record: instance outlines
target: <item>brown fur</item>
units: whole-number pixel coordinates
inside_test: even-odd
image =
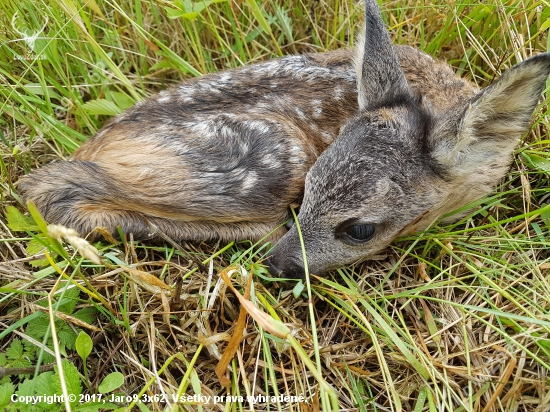
[[[383,26],[375,0],[366,0],[366,33],[357,49],[289,57],[196,78],[161,93],[119,115],[73,154],[70,162],[56,162],[30,174],[19,182],[23,197],[34,201],[47,221],[72,227],[85,236],[101,225],[115,235],[118,227],[138,238],[154,237],[156,229],[175,239],[204,240],[277,239],[286,232],[280,227],[288,218],[288,205],[302,203],[299,218],[311,270],[318,273],[371,256],[400,234],[425,228],[438,218],[487,193],[506,172],[514,146],[527,125],[550,70],[550,55],[539,55],[510,70],[490,88],[480,91],[455,75],[448,66],[409,46],[393,46]],[[293,227],[274,248],[269,264],[274,274],[301,275],[304,266],[297,231]]]

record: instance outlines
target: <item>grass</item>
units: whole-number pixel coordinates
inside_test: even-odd
[[[550,402],[550,145],[547,102],[542,102],[517,150],[513,167],[498,189],[476,205],[475,212],[456,224],[434,227],[425,233],[398,241],[378,260],[340,270],[293,293],[293,284],[270,281],[249,244],[145,244],[126,238],[118,244],[97,243],[99,262],[92,249],[76,251],[69,234],[62,243],[52,238],[38,215],[26,216],[14,185],[19,177],[54,159],[64,159],[115,114],[159,90],[193,76],[289,54],[330,50],[353,45],[361,19],[361,5],[342,0],[260,2],[249,0],[233,2],[56,0],[47,2],[5,0],[0,6],[0,202],[0,368],[0,407],[9,410],[105,410],[123,407],[138,410],[242,410],[479,411],[546,411]],[[398,0],[384,3],[383,10],[395,42],[413,45],[451,64],[459,74],[484,88],[504,70],[529,56],[547,50],[550,8],[545,1],[433,2]],[[8,403],[12,392],[21,395],[81,394],[75,402]],[[240,303],[235,293],[244,294],[249,272],[252,276],[250,317],[239,320]],[[304,395],[302,404],[274,398],[264,402],[238,402],[239,396]],[[222,387],[215,366],[228,346],[236,352],[220,373],[230,385]],[[174,403],[172,396],[211,396],[208,404]],[[230,292],[219,276],[230,273],[238,292]],[[227,343],[240,327],[244,332],[242,342]]]

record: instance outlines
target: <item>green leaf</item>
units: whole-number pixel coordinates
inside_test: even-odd
[[[76,346],[76,350],[80,357],[84,360],[89,356],[93,348],[93,342],[90,336],[86,332],[82,331],[77,335],[75,346]]]
[[[301,281],[300,280],[294,287],[292,292],[294,297],[297,298],[300,296],[303,291],[305,287],[304,283]]]
[[[36,378],[33,379],[35,385],[34,387],[36,392],[40,394],[52,395],[56,394],[57,390],[53,378],[54,374],[53,370],[39,374]]]
[[[56,321],[56,327],[58,327],[57,333],[58,341],[65,347],[72,350],[75,349],[76,340],[77,336],[75,332],[68,323],[62,322],[60,328]]]
[[[75,395],[75,401],[71,402],[71,405],[74,405],[78,404],[79,395],[82,393],[82,385],[80,376],[77,369],[75,365],[64,359],[63,358],[62,363],[63,373],[65,378],[65,382],[67,387],[67,391],[69,395]],[[59,372],[57,367],[55,367],[56,376],[55,383],[57,387],[57,393],[62,393],[61,388]]]
[[[48,225],[40,213],[33,201],[29,199],[27,202],[27,207],[32,217],[44,235],[46,239],[49,248],[53,249],[56,253],[68,260],[70,259],[68,254],[66,250],[62,246],[59,241],[53,238],[48,235],[47,227]]]
[[[168,17],[172,19],[182,17],[188,20],[193,20],[198,16],[198,12],[188,12],[177,9],[174,9],[170,7],[164,7]]]
[[[131,107],[135,104],[135,100],[133,99],[125,93],[121,92],[109,92],[110,97],[112,97],[112,101],[116,102],[117,107],[121,109],[121,110],[125,110]]]
[[[87,307],[80,309],[72,314],[72,316],[86,323],[91,324],[96,320],[98,312],[96,308],[92,307]]]
[[[79,300],[78,299],[80,291],[77,287],[72,287],[66,289],[63,295],[63,298],[59,307],[60,311],[67,314],[72,314],[75,307]]]
[[[46,333],[50,325],[48,315],[42,312],[36,312],[39,313],[35,318],[30,320],[27,325],[26,332],[29,336],[38,340],[42,339]]]
[[[193,11],[200,13],[201,12],[212,4],[224,2],[228,0],[202,0],[204,1],[196,2],[193,6]]]
[[[260,26],[266,33],[271,34],[271,29],[260,8],[255,0],[246,0],[254,16],[258,22]]]
[[[98,387],[98,391],[101,393],[108,393],[120,387],[124,382],[124,375],[119,372],[113,372],[106,376]]]
[[[18,396],[30,396],[34,395],[35,391],[34,389],[35,385],[35,384],[34,380],[30,379],[25,379],[23,382],[19,383],[18,387],[16,392]]]
[[[82,105],[86,112],[91,115],[104,115],[115,116],[123,111],[114,103],[108,100],[104,99],[98,99],[94,100],[91,100]]]
[[[11,333],[14,330],[18,329],[18,328],[23,326],[28,323],[32,320],[38,318],[41,314],[41,313],[37,311],[13,323],[8,327],[3,330],[0,334],[0,340]]]
[[[98,412],[108,410],[115,410],[120,407],[116,405],[108,402],[105,403],[101,402],[93,402],[91,403],[86,403],[79,405],[75,408],[73,408],[73,411],[78,412]],[[124,408],[121,409],[124,410]]]
[[[522,152],[522,156],[536,169],[538,169],[546,172],[550,172],[550,160],[544,157],[532,153]]]
[[[164,8],[169,18],[173,19],[181,17],[191,21],[196,19],[202,11],[211,5],[211,4],[224,2],[228,0],[203,0],[203,1],[192,4],[189,2],[175,2],[172,4],[178,8],[175,8],[166,6]]]
[[[15,339],[7,349],[5,355],[7,359],[7,364],[12,367],[17,368],[22,368],[31,366],[32,364],[29,358],[29,352],[25,353],[25,349],[20,339]],[[23,376],[22,374],[18,376]]]
[[[548,229],[550,229],[550,209],[543,211],[540,216],[543,221]],[[543,206],[543,209],[546,209],[546,205],[547,206],[550,204],[545,204],[541,206]]]
[[[14,339],[11,344],[9,348],[6,349],[6,355],[9,360],[15,360],[20,359],[23,355],[23,346],[21,340],[17,339]]]
[[[539,30],[540,30],[541,33],[545,31],[549,28],[550,28],[550,19],[547,19],[541,26]]]
[[[175,68],[175,67],[171,61],[167,59],[161,59],[161,60],[157,62],[157,63],[150,67],[150,71],[152,71],[169,68],[171,69]]]
[[[27,207],[36,225],[38,225],[39,230],[40,230],[45,234],[47,234],[47,223],[42,216],[38,210],[38,209],[32,200],[28,200],[27,203]]]
[[[43,243],[36,239],[32,239],[26,246],[27,255],[30,256],[35,255],[42,254],[47,248]],[[31,266],[43,268],[49,265],[49,261],[45,258],[41,258],[43,259],[38,259],[30,261]],[[58,254],[52,253],[52,258],[55,258]]]
[[[7,405],[11,401],[11,397],[13,394],[15,390],[15,386],[10,382],[0,385],[0,408],[2,408]]]
[[[20,211],[13,206],[7,206],[6,211],[6,217],[9,228],[14,231],[38,231],[39,229],[38,225],[35,222],[32,217],[23,215]]]

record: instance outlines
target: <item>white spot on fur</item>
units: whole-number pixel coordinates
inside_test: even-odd
[[[236,133],[235,132],[231,127],[226,125],[222,125],[220,128],[220,133],[230,138],[234,138],[236,137]]]
[[[179,86],[179,90],[180,94],[187,96],[192,96],[195,92],[196,90],[194,86],[190,86],[183,85]]]
[[[213,134],[214,130],[213,126],[211,122],[205,121],[199,121],[195,123],[191,122],[186,123],[185,126],[188,127],[191,132],[196,134],[202,137],[209,137]]]
[[[299,167],[307,163],[307,157],[302,146],[300,146],[298,142],[293,143],[298,143],[288,147],[288,154],[285,159],[294,166],[298,166],[294,172],[299,174],[303,172],[303,168]]]
[[[171,95],[167,93],[163,92],[161,92],[157,101],[160,103],[165,103],[170,101],[171,99]]]
[[[355,84],[356,79],[354,75],[345,71],[332,71],[325,67],[321,67],[313,65],[301,56],[289,56],[275,61],[271,61],[255,65],[242,69],[241,73],[245,73],[250,74],[256,77],[277,76],[289,75],[301,80],[308,82],[312,82],[316,81],[320,78],[327,79],[334,79],[332,78],[344,79]]]
[[[263,157],[262,162],[267,168],[279,169],[281,166],[281,162],[278,160],[276,158],[273,154],[268,154]]]
[[[313,117],[315,118],[319,118],[322,114],[322,101],[317,99],[315,99],[311,101],[311,102]]]
[[[323,139],[323,143],[324,142],[329,144],[333,142],[335,138],[334,137],[331,133],[326,132],[322,132],[321,135]]]
[[[295,110],[298,115],[300,119],[304,120],[306,119],[306,115],[305,114],[299,107],[295,107]]]
[[[181,156],[182,155],[190,153],[192,150],[192,148],[190,146],[183,144],[180,143],[176,148],[175,153],[176,151],[176,154]]]
[[[228,83],[231,79],[232,77],[230,73],[226,72],[219,77],[219,81],[222,83]]]
[[[256,120],[247,120],[243,122],[243,126],[244,125],[250,129],[257,131],[261,133],[265,133],[269,132],[269,125],[266,121]]]
[[[246,176],[241,187],[243,191],[247,191],[253,187],[257,182],[258,180],[258,176],[256,172],[250,171]]]
[[[204,81],[197,84],[197,87],[201,93],[221,93],[221,91],[219,88],[219,83],[215,82],[209,83]]]
[[[196,91],[195,87],[193,86],[187,86],[183,85],[179,87],[179,92],[182,97],[183,102],[190,102],[194,100],[192,96],[193,96]]]

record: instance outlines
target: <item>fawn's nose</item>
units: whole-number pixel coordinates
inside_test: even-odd
[[[286,259],[283,261],[277,259],[272,256],[266,260],[266,264],[271,275],[275,277],[283,278],[296,279],[302,279],[304,276],[304,270],[302,266],[290,260]]]

